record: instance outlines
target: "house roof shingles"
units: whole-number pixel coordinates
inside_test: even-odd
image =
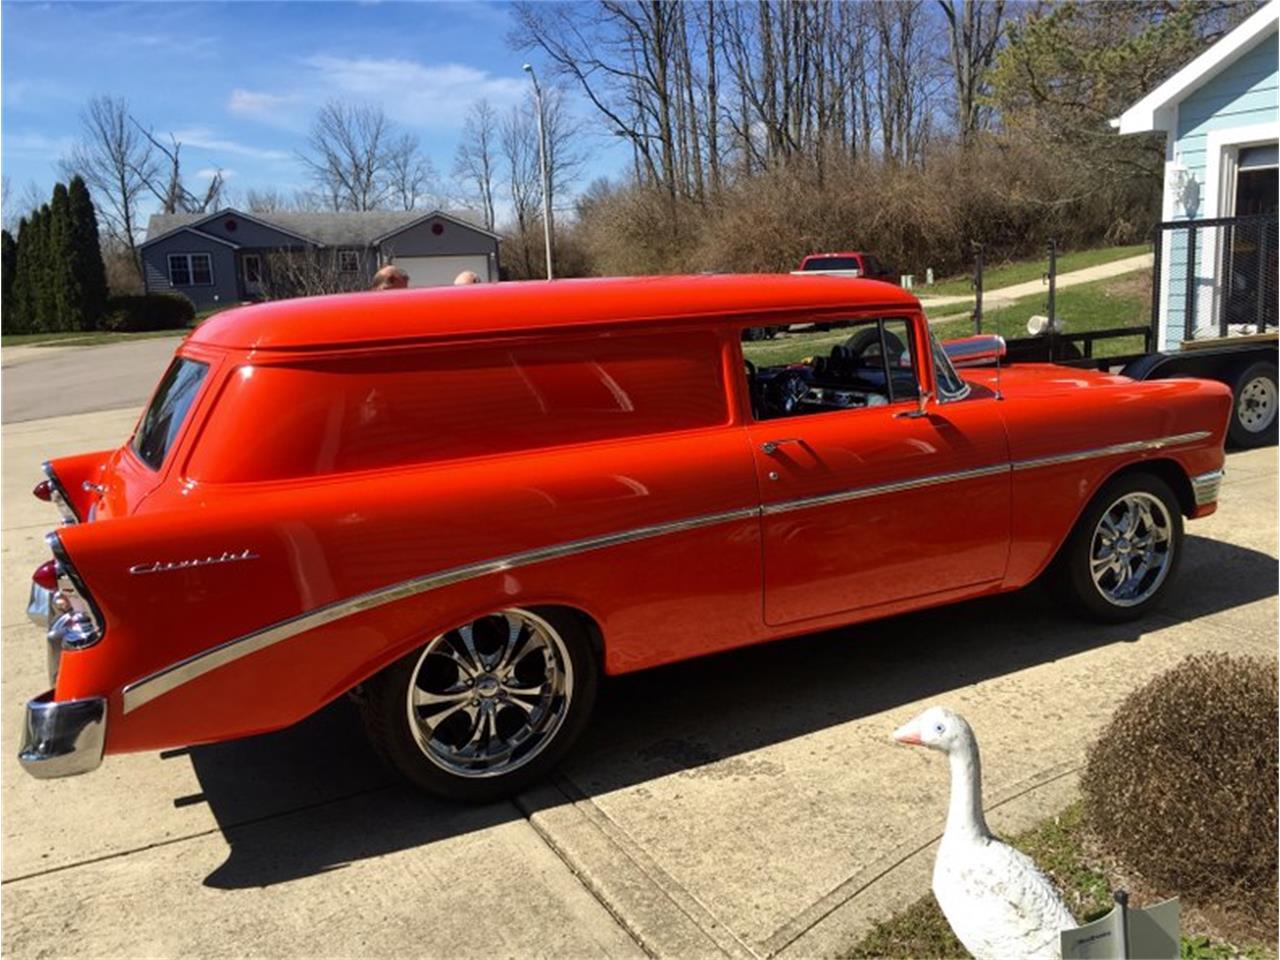
[[[195,213],[155,214],[149,218],[146,241],[151,241],[181,227],[194,225],[222,214],[240,214],[327,246],[371,246],[375,240],[435,213],[461,221],[483,232],[487,232],[483,226],[474,222],[471,215],[465,212],[434,210],[388,211],[295,212],[291,211],[243,214],[235,209],[224,209],[215,214]]]

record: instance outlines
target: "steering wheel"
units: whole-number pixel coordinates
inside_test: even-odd
[[[783,373],[768,382],[764,388],[769,407],[778,414],[787,415],[793,414],[809,390],[809,383],[799,371],[791,370]]]

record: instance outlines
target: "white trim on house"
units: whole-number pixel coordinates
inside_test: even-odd
[[[1280,142],[1280,120],[1240,127],[1219,129],[1208,132],[1206,141],[1203,219],[1234,216],[1234,193],[1236,185],[1234,166],[1241,147]],[[1197,289],[1202,295],[1207,294],[1210,302],[1197,305],[1197,316],[1218,316],[1224,291],[1218,282],[1220,253],[1218,248],[1219,230],[1207,228],[1204,232],[1203,245],[1197,270]],[[1232,172],[1231,176],[1223,177],[1224,169]],[[1229,205],[1233,208],[1228,214],[1224,208]]]
[[[387,240],[409,229],[417,226],[433,218],[439,218],[497,240],[501,240],[500,235],[484,228],[451,215],[437,209],[390,231],[384,235],[374,238],[371,242],[371,246],[377,247]],[[1279,4],[1280,0],[1274,0]]]
[[[1234,215],[1234,209],[1230,214],[1222,213],[1225,198],[1224,192],[1229,187],[1234,188],[1234,177],[1229,184],[1221,182],[1224,163],[1228,150],[1235,158],[1242,147],[1275,143],[1280,143],[1280,120],[1247,126],[1212,130],[1207,134],[1206,148],[1205,186],[1207,195],[1205,202],[1205,218]]]
[[[232,242],[195,228],[207,223],[221,216],[230,215],[252,222],[267,229],[273,230],[317,247],[325,247],[324,243],[307,237],[283,227],[257,218],[233,208],[228,207],[190,223],[181,225],[145,240],[139,245],[138,250],[184,231],[192,231],[198,235],[239,249],[242,245]]]
[[[139,250],[156,242],[176,235],[184,231],[190,232],[202,239],[209,239],[234,249],[240,249],[242,245],[192,229],[187,224],[173,229],[144,242],[138,246]]]
[[[1169,108],[1183,98],[1187,92],[1202,84],[1240,57],[1260,38],[1280,22],[1280,0],[1271,0],[1150,93],[1137,102],[1117,118],[1109,122],[1121,135],[1157,131],[1176,132],[1176,113]]]

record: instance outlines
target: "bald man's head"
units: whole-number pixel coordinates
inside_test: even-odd
[[[452,283],[455,285],[465,285],[476,284],[481,282],[479,275],[473,271],[469,270],[464,270],[457,275]]]
[[[376,290],[399,289],[407,288],[409,283],[409,276],[404,270],[393,264],[389,264],[376,271],[371,289]]]

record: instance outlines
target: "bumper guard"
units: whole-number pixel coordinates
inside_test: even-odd
[[[1224,470],[1217,470],[1195,476],[1190,479],[1196,505],[1201,506],[1215,502],[1218,498],[1220,486],[1224,474]]]

